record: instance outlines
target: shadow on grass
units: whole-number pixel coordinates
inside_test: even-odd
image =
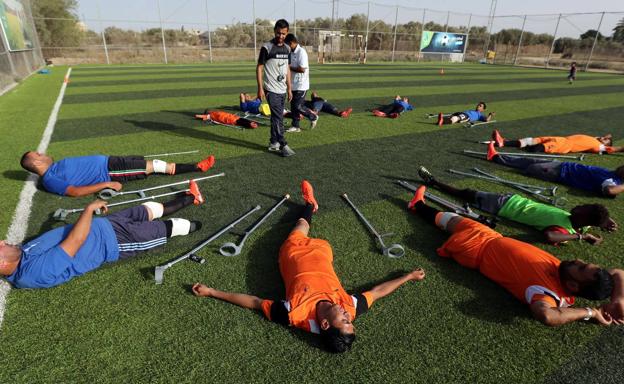
[[[25,181],[29,174],[27,171],[23,170],[7,170],[2,173],[2,174],[5,178],[20,181]]]

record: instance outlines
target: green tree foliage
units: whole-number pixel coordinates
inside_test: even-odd
[[[624,18],[622,19],[621,19],[613,30],[614,32],[612,37],[613,41],[620,42],[624,43]]]
[[[32,10],[35,24],[41,45],[45,47],[59,47],[78,46],[84,36],[84,32],[79,28],[78,19],[75,13],[77,6],[77,0],[32,0]]]
[[[580,39],[591,39],[592,41],[595,39],[596,35],[598,36],[598,40],[604,40],[605,37],[599,32],[596,30],[591,29],[589,30],[588,30],[584,33],[580,35]]]

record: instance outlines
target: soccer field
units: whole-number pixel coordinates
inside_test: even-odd
[[[10,291],[0,334],[0,383],[68,382],[166,382],[187,383],[275,382],[556,383],[621,382],[623,326],[606,328],[581,322],[550,329],[533,319],[528,307],[480,274],[435,255],[446,235],[405,210],[411,194],[392,182],[399,177],[418,184],[417,166],[424,165],[440,178],[458,186],[501,192],[508,188],[448,174],[447,168],[466,170],[476,166],[505,177],[535,184],[544,184],[497,165],[462,155],[462,149],[485,150],[477,141],[488,140],[493,126],[510,138],[581,133],[614,135],[616,145],[624,145],[624,76],[581,72],[573,85],[567,84],[565,72],[482,65],[445,65],[443,76],[435,64],[333,65],[313,66],[310,73],[312,88],[340,109],[351,106],[355,112],[346,120],[322,113],[317,128],[286,135],[296,155],[287,159],[268,152],[269,127],[241,131],[222,126],[207,125],[192,117],[206,108],[237,106],[240,91],[256,93],[254,64],[223,65],[87,67],[74,67],[48,151],[55,159],[92,154],[139,155],[199,149],[199,154],[168,157],[166,161],[193,162],[213,153],[218,161],[209,174],[225,172],[226,176],[200,183],[207,204],[185,208],[175,216],[203,221],[203,229],[190,235],[171,239],[166,246],[133,259],[111,264],[53,289]],[[351,351],[342,355],[326,354],[313,336],[268,322],[259,314],[216,300],[195,298],[188,289],[193,282],[273,299],[282,299],[284,289],[277,266],[278,249],[297,219],[302,202],[298,185],[304,177],[313,183],[320,208],[310,233],[333,244],[335,269],[347,291],[356,293],[399,273],[422,267],[428,272],[425,281],[408,284],[373,305],[370,311],[356,320],[357,338]],[[18,163],[23,152],[37,147],[66,71],[57,66],[51,75],[34,75],[0,100],[1,163],[0,229],[6,234],[26,175]],[[163,286],[154,285],[152,268],[184,253],[258,203],[265,211],[287,192],[293,197],[250,237],[239,257],[222,257],[217,250],[223,242],[236,240],[258,214],[198,253],[207,263],[182,262],[166,272]],[[562,259],[580,258],[609,267],[624,267],[622,231],[603,235],[606,241],[598,247],[576,242],[557,247],[545,244],[539,231],[502,220],[496,228],[503,234],[536,244]],[[69,199],[39,191],[35,196],[27,233],[29,238],[61,224],[50,218],[55,209],[83,207],[91,198]],[[467,129],[459,125],[439,127],[424,114],[468,110],[483,99],[499,123]],[[384,258],[358,218],[339,196],[345,192],[380,232],[394,232],[388,243],[400,242],[407,250],[403,259]],[[558,192],[569,199],[567,209],[582,203],[606,204],[615,220],[624,225],[622,200],[598,197],[561,185]],[[395,94],[408,96],[415,109],[396,119],[374,118],[368,110],[391,101]],[[611,168],[624,164],[623,155],[588,155],[585,163]],[[182,176],[157,176],[124,185],[129,190],[186,179]],[[577,300],[578,307],[590,305],[584,300]]]

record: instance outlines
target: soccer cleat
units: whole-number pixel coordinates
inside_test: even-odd
[[[203,172],[205,172],[212,168],[215,163],[215,157],[212,155],[196,164],[196,167],[202,171]]]
[[[303,180],[301,184],[301,189],[304,201],[309,204],[313,205],[314,207],[313,212],[316,212],[318,209],[318,204],[314,196],[314,193],[312,185],[307,180]]]
[[[441,127],[443,125],[444,121],[444,117],[442,112],[441,111],[438,115],[437,125]]]
[[[487,157],[486,157],[488,161],[492,161],[493,158],[498,155],[498,153],[495,148],[494,146],[494,142],[492,141],[489,142],[488,147]]]
[[[433,176],[429,170],[423,166],[418,167],[418,174],[420,177],[425,183],[425,184],[429,185],[434,184],[435,180]]]
[[[500,147],[504,147],[504,139],[498,130],[494,129],[492,133],[492,139],[496,144],[496,146]]]
[[[340,112],[340,117],[343,118],[348,118],[350,115],[353,109],[350,107]]]
[[[377,116],[378,117],[386,117],[386,113],[383,112],[375,109],[375,110],[372,111],[373,115]]]
[[[319,118],[317,115],[315,119],[310,121],[310,129],[314,129],[317,125]]]
[[[425,203],[425,195],[426,187],[422,184],[416,191],[413,198],[412,199],[408,204],[408,209],[411,210],[415,210],[415,205],[419,202]]]
[[[197,181],[191,180],[189,183],[189,190],[186,194],[193,195],[194,199],[194,204],[197,205],[204,203],[204,199],[198,186],[196,182]]]
[[[277,141],[276,143],[271,143],[268,148],[268,151],[273,152],[281,151],[280,150],[280,145]]]
[[[301,129],[298,127],[291,127],[287,129],[286,132],[292,133],[295,132],[301,132]]]
[[[281,156],[284,157],[288,157],[294,155],[295,155],[295,151],[291,149],[288,145],[283,145],[281,148]]]

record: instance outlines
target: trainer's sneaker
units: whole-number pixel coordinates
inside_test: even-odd
[[[215,157],[212,155],[196,164],[196,167],[202,171],[203,172],[205,172],[212,168],[215,163]]]
[[[303,180],[301,184],[301,189],[304,201],[309,204],[313,205],[314,207],[313,212],[316,212],[318,209],[318,204],[314,196],[314,193],[312,185],[307,180]]]
[[[498,155],[498,153],[495,148],[494,146],[494,142],[493,141],[490,141],[489,145],[488,143],[488,150],[487,155],[486,157],[488,161],[492,161],[493,158]]]
[[[204,199],[198,186],[196,182],[197,181],[191,180],[189,183],[189,190],[186,194],[193,195],[194,199],[194,204],[197,205],[204,203]]]
[[[291,133],[296,132],[301,132],[301,129],[298,127],[292,127],[288,128],[285,132]]]
[[[437,122],[438,126],[442,126],[444,122],[444,117],[442,112],[441,111],[438,115],[438,119]]]
[[[424,184],[430,185],[434,183],[435,179],[429,170],[423,166],[420,166],[417,171],[420,178],[426,183]]]
[[[391,113],[387,116],[390,118],[395,119],[399,117],[400,116],[399,113]]]
[[[282,157],[288,157],[294,155],[295,155],[295,151],[294,151],[287,145],[285,145],[281,147],[281,153]]]
[[[316,126],[318,122],[319,118],[317,115],[315,119],[310,121],[310,129],[314,129]]]
[[[500,147],[504,147],[504,139],[498,130],[494,129],[492,133],[492,139],[496,144],[496,146]]]
[[[340,112],[340,117],[343,118],[348,118],[352,112],[353,109],[350,107]]]
[[[386,117],[386,113],[383,112],[375,109],[375,110],[372,111],[373,115],[377,116],[378,117]]]
[[[280,151],[280,145],[277,141],[276,143],[271,143],[268,147],[268,151],[272,152],[276,152]]]
[[[412,199],[408,204],[408,209],[411,210],[415,210],[415,205],[419,202],[425,203],[425,195],[426,187],[422,184],[416,191],[413,198]]]

